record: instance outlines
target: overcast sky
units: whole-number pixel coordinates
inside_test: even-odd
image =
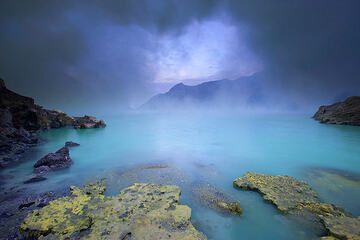
[[[318,105],[360,93],[360,1],[314,0],[250,0],[246,1],[232,0],[223,1],[207,0],[179,0],[65,1],[24,1],[2,0],[0,4],[0,75],[11,89],[34,98],[41,104],[51,108],[60,108],[70,112],[91,111],[100,107],[105,110],[118,109],[137,106],[156,93],[166,90],[176,83],[195,84],[206,81],[220,79],[235,79],[261,72],[267,82],[268,92],[279,101],[293,101],[297,104]]]

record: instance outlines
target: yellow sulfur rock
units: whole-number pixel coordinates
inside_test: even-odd
[[[121,191],[117,196],[111,197],[105,197],[103,194],[105,190],[103,181],[97,183],[88,185],[83,188],[71,188],[72,193],[71,196],[52,201],[49,205],[28,215],[24,222],[21,226],[21,230],[26,233],[31,237],[39,238],[43,237],[53,239],[65,239],[69,238],[92,239],[131,239],[173,239],[187,239],[191,240],[200,239],[207,239],[204,235],[196,230],[190,222],[191,210],[189,207],[179,204],[180,189],[176,186],[167,185],[145,184],[135,184]]]

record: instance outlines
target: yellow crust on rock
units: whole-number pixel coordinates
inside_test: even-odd
[[[38,238],[51,236],[51,239],[65,239],[75,237],[82,239],[129,239],[162,239],[177,239],[200,240],[207,238],[194,228],[190,221],[191,215],[191,209],[187,206],[179,204],[180,189],[176,186],[168,185],[144,184],[135,184],[121,191],[117,196],[111,197],[105,197],[103,194],[105,187],[103,181],[99,183],[85,186],[84,188],[72,187],[72,194],[68,197],[61,198],[52,202],[47,206],[28,215],[21,226],[21,230],[30,236]],[[87,229],[86,233],[80,232]]]

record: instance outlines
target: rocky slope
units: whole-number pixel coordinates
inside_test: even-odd
[[[346,99],[345,101],[326,106],[321,106],[318,110],[313,117],[322,123],[338,124],[349,125],[353,125],[360,126],[360,96],[354,96]]]
[[[71,195],[51,202],[46,206],[29,214],[25,219],[21,227],[22,232],[29,238],[64,239],[119,239],[123,240],[127,239],[180,239],[197,240],[206,239],[205,236],[194,228],[190,221],[191,215],[191,209],[187,206],[179,204],[180,190],[177,186],[169,185],[145,184],[134,184],[123,190],[117,195],[113,197],[107,197],[103,195],[105,191],[104,182],[96,182],[98,183],[88,185],[83,188],[71,187]]]
[[[39,105],[35,104],[34,99],[20,95],[6,88],[5,83],[1,78],[0,81],[0,168],[8,166],[18,161],[19,161],[20,155],[30,147],[38,143],[38,139],[36,135],[37,131],[53,128],[58,128],[68,126],[72,126],[76,128],[91,128],[106,127],[104,121],[98,120],[94,117],[85,116],[83,117],[72,117],[61,111],[45,109]]]
[[[263,198],[276,206],[282,212],[300,216],[306,219],[314,218],[325,228],[327,235],[328,233],[327,239],[360,239],[360,217],[357,218],[337,207],[331,204],[324,203],[319,200],[317,195],[308,184],[297,180],[289,176],[275,176],[248,172],[242,177],[236,179],[233,184],[240,189],[257,191],[263,194]]]

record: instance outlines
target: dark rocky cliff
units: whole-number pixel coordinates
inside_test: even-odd
[[[35,104],[34,99],[20,95],[8,89],[5,84],[4,80],[0,79],[0,168],[10,165],[18,161],[22,153],[24,152],[30,147],[38,143],[37,131],[53,128],[58,128],[68,126],[73,126],[76,128],[89,128],[106,127],[104,121],[98,120],[94,117],[85,116],[83,117],[72,117],[61,111],[44,109],[42,106]]]
[[[313,117],[322,123],[339,124],[360,126],[360,96],[354,96],[346,99],[345,101],[336,103],[331,105],[323,106],[320,107]]]

